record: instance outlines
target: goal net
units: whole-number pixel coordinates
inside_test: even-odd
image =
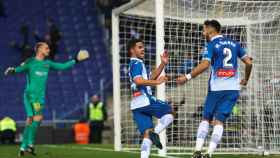
[[[183,154],[192,152],[195,145],[196,134],[197,128],[202,116],[202,110],[208,86],[209,71],[204,73],[195,79],[182,86],[177,86],[174,80],[178,75],[187,73],[201,61],[202,51],[206,42],[202,34],[203,22],[207,19],[217,19],[222,25],[222,33],[229,38],[239,41],[253,59],[254,65],[252,75],[247,87],[242,87],[241,94],[231,116],[226,123],[223,138],[217,151],[223,153],[252,153],[266,150],[272,153],[279,153],[280,143],[280,45],[280,1],[237,0],[163,0],[163,4],[156,3],[152,0],[135,0],[114,10],[112,20],[113,37],[112,41],[114,76],[115,146],[117,150],[138,150],[142,139],[136,127],[131,114],[130,107],[131,96],[129,79],[127,74],[129,59],[127,55],[126,44],[132,38],[142,38],[145,43],[145,63],[148,69],[153,69],[156,64],[156,59],[159,55],[156,51],[157,46],[164,44],[170,55],[170,62],[165,71],[166,75],[170,76],[171,80],[166,83],[164,90],[165,98],[172,106],[176,114],[174,123],[166,131],[166,146],[168,154]],[[157,43],[156,26],[156,20],[163,20],[164,43]],[[164,14],[162,19],[156,19],[156,5],[162,5]],[[244,73],[244,68],[241,63],[240,71]]]

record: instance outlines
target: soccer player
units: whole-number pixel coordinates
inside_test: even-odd
[[[36,155],[34,148],[34,142],[37,130],[43,118],[42,112],[44,108],[45,104],[45,95],[46,83],[48,75],[50,69],[58,70],[62,70],[67,69],[71,67],[76,63],[84,60],[89,57],[88,52],[84,51],[80,51],[75,59],[69,61],[65,63],[58,63],[45,59],[49,54],[50,50],[48,44],[43,42],[38,42],[35,46],[35,50],[36,54],[35,57],[28,59],[23,63],[19,66],[14,68],[10,67],[5,71],[5,75],[24,72],[27,74],[27,83],[26,88],[24,92],[24,105],[27,115],[26,126],[24,130],[22,143],[20,147],[19,156],[24,156],[25,151],[32,154],[32,155]]]
[[[159,85],[167,81],[167,77],[160,75],[164,68],[168,63],[168,55],[166,51],[161,57],[161,63],[149,76],[149,72],[147,70],[143,61],[145,53],[144,50],[144,42],[139,39],[131,39],[127,45],[127,49],[130,57],[129,70],[129,74],[131,85],[132,94],[131,109],[133,114],[133,118],[139,130],[143,137],[143,140],[141,146],[141,158],[148,158],[150,154],[151,145],[154,144],[160,149],[162,149],[162,145],[159,139],[159,133],[165,129],[170,123],[172,123],[174,118],[172,112],[171,106],[166,103],[155,98],[152,94],[151,86]],[[158,123],[154,129],[152,118],[153,116],[160,119]]]
[[[225,121],[230,115],[233,108],[239,96],[240,84],[246,86],[250,76],[252,67],[252,61],[250,57],[248,57],[245,51],[238,42],[225,37],[220,33],[221,27],[220,23],[215,20],[205,20],[203,28],[203,35],[205,36],[208,43],[204,51],[203,58],[200,64],[195,68],[189,74],[183,75],[177,78],[177,83],[180,84],[184,83],[199,75],[211,66],[211,73],[209,81],[208,94],[205,103],[203,113],[203,119],[199,125],[197,133],[195,152],[194,151],[193,158],[210,158],[216,148],[222,137],[223,131],[223,125]],[[201,151],[206,137],[208,134],[210,121],[213,126],[213,130],[208,150],[206,154],[202,155]],[[238,58],[240,58],[245,65],[245,78],[240,83],[240,78],[238,70]]]

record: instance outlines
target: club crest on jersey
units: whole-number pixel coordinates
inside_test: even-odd
[[[45,64],[44,67],[49,68],[49,65],[47,64]]]
[[[231,77],[235,76],[236,71],[233,69],[219,69],[216,73],[217,76],[220,77]]]

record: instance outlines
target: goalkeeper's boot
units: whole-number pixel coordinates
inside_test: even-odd
[[[20,149],[18,155],[18,157],[24,157],[25,151],[25,150]]]
[[[157,148],[162,149],[163,148],[161,143],[160,140],[159,135],[151,131],[149,132],[149,136],[152,142]]]
[[[27,150],[26,151],[32,155],[34,156],[38,155],[35,153],[35,148],[32,146],[28,146]]]
[[[203,156],[201,152],[202,151],[195,151],[193,154],[192,158],[203,158]]]
[[[211,158],[212,156],[211,155],[207,153],[207,154],[204,155],[203,158]]]

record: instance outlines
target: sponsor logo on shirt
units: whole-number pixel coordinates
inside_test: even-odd
[[[46,76],[47,74],[47,72],[37,71],[34,73],[39,76]]]
[[[236,71],[233,69],[219,69],[216,73],[217,76],[220,77],[231,77],[235,76]]]
[[[133,97],[136,97],[141,95],[143,94],[139,91],[135,91],[134,93],[133,91]]]

